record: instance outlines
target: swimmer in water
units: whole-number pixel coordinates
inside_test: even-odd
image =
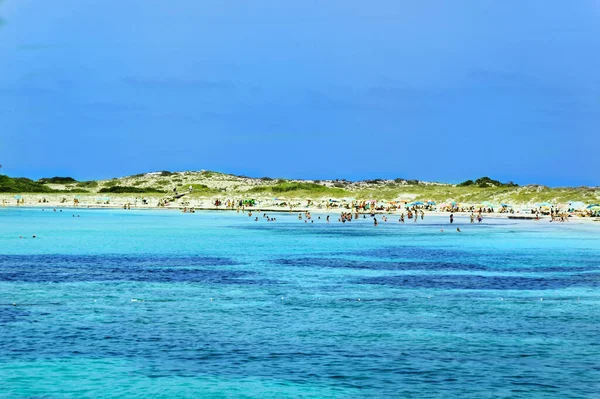
[[[461,232],[460,228],[457,228],[456,231],[460,233]]]
[[[378,224],[378,222],[376,218],[374,218],[374,226],[377,226]]]

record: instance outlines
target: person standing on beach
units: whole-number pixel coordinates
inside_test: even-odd
[[[449,220],[450,218],[450,223],[452,224],[454,220],[453,213],[451,213],[450,216]]]

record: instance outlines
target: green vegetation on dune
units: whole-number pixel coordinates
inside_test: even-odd
[[[114,186],[107,187],[103,188],[98,191],[100,193],[164,193],[166,191],[150,187],[146,188],[135,187],[114,185]]]
[[[208,187],[207,185],[201,184],[191,184],[192,190],[193,188],[193,193],[208,195],[209,194],[219,193],[220,191],[219,189]]]
[[[55,176],[57,177],[46,178],[42,178],[38,180],[39,183],[46,184],[70,184],[78,182],[73,178],[71,177],[61,177]]]
[[[32,180],[27,178],[12,178],[5,175],[0,175],[0,192],[9,193],[49,193],[55,191],[43,184]]]
[[[471,186],[476,186],[480,188],[501,187],[517,187],[519,186],[511,181],[507,183],[503,183],[497,180],[494,180],[488,177],[482,177],[474,181],[472,180],[467,180],[457,185],[462,187]]]
[[[271,193],[276,194],[287,193],[291,195],[298,195],[302,194],[302,196],[312,195],[331,196],[341,197],[346,196],[350,193],[342,188],[330,188],[320,184],[304,182],[285,182],[270,186],[256,186],[248,191],[252,193]]]
[[[75,185],[78,187],[83,188],[94,188],[98,187],[98,182],[94,181],[85,181],[83,182],[79,182]]]

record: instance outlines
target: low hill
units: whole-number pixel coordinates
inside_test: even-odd
[[[0,192],[5,193],[45,193],[54,191],[51,188],[44,184],[25,178],[12,178],[4,175],[0,175]]]
[[[519,186],[511,182],[505,183],[486,177],[466,181],[460,184],[429,182],[399,178],[394,180],[376,179],[352,182],[345,180],[300,180],[280,179],[267,177],[255,178],[202,170],[177,172],[161,171],[128,176],[106,180],[80,182],[68,177],[58,177],[45,179],[35,182],[29,179],[0,176],[0,192],[21,193],[69,193],[110,194],[164,195],[175,192],[187,192],[191,189],[190,197],[233,198],[272,198],[279,197],[305,199],[340,198],[387,200],[401,199],[426,201],[431,200],[439,203],[452,201],[474,204],[488,201],[492,203],[525,204],[541,202],[564,203],[575,201],[587,203],[600,203],[600,187],[573,187],[551,188],[539,185]]]

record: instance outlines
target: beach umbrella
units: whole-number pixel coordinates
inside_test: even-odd
[[[23,198],[19,195],[15,195],[14,198],[16,199],[20,199]]]
[[[599,208],[600,208],[600,204],[591,204],[590,206],[589,204],[586,208],[586,209]]]
[[[541,207],[550,207],[553,205],[547,202],[543,202],[541,203],[536,204],[536,206]]]
[[[415,205],[423,205],[424,203],[420,201],[417,201],[412,203]]]
[[[453,206],[457,205],[459,204],[455,201],[452,201],[451,204]]]
[[[428,203],[426,204],[431,205],[436,205],[436,202],[431,200],[430,200],[426,202]]]
[[[502,203],[501,206],[504,207],[512,208],[512,206],[511,205]]]

